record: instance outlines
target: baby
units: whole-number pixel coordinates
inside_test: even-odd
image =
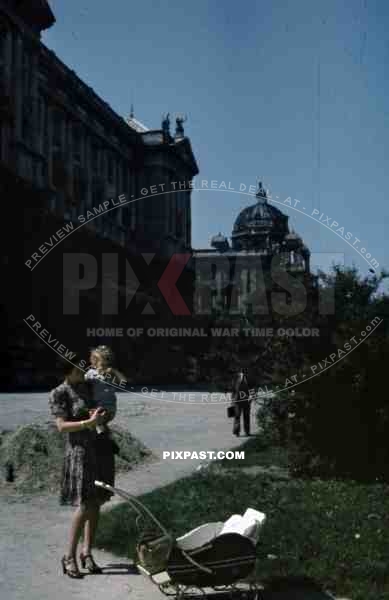
[[[113,356],[111,350],[106,346],[100,346],[91,352],[90,359],[90,366],[85,375],[85,380],[93,385],[93,396],[97,406],[105,409],[103,422],[96,426],[96,430],[98,434],[110,432],[107,423],[115,417],[117,408],[117,398],[114,388],[110,383],[112,376],[115,372],[112,366]]]

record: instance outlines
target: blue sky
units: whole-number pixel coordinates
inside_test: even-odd
[[[164,3],[148,0],[82,0],[65,3],[59,0],[50,0],[58,22],[43,37],[43,41],[90,86],[122,116],[128,115],[132,101],[135,107],[135,116],[151,128],[160,128],[162,112],[185,112],[189,117],[184,129],[190,138],[200,170],[197,180],[224,181],[237,191],[241,185],[254,186],[258,175],[282,204],[287,197],[299,200],[300,213],[288,207],[276,205],[291,216],[291,223],[312,251],[314,265],[327,266],[332,260],[358,266],[364,275],[370,267],[364,258],[343,239],[350,232],[358,250],[362,248],[383,267],[389,267],[386,229],[389,225],[389,171],[387,167],[389,144],[389,37],[389,3],[385,0],[355,0],[344,3],[334,0],[245,0],[241,2],[209,0],[170,0]],[[217,191],[198,191],[192,197],[192,242],[194,247],[208,247],[210,235],[220,231],[229,237],[236,216],[243,207],[253,203],[254,199],[247,195]],[[314,216],[330,224],[336,221],[345,231],[337,234],[308,217],[316,209]]]

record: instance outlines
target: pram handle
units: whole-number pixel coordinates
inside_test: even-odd
[[[150,512],[148,508],[144,505],[134,496],[118,488],[112,486],[108,484],[101,481],[95,480],[95,486],[100,487],[109,491],[121,497],[127,501],[133,509],[138,515],[138,517],[144,517],[146,514],[162,532],[165,536],[170,536],[169,532],[167,531],[154,515]]]

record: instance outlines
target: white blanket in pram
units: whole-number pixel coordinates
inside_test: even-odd
[[[251,508],[248,508],[243,515],[234,514],[226,521],[219,535],[227,533],[236,533],[249,538],[255,543],[258,541],[260,529],[266,519],[265,514]]]
[[[176,540],[179,547],[185,551],[192,550],[210,542],[216,537],[220,536],[227,533],[237,533],[251,539],[255,545],[259,538],[260,530],[266,518],[265,514],[254,509],[248,508],[243,515],[234,514],[225,522],[215,522],[202,525],[182,536]]]

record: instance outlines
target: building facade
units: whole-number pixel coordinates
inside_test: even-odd
[[[3,222],[7,224],[1,240],[1,325],[9,343],[7,359],[0,368],[1,374],[19,381],[33,383],[38,372],[45,377],[42,361],[51,361],[55,354],[30,332],[23,321],[31,311],[64,337],[71,328],[80,329],[82,318],[68,322],[63,314],[64,280],[62,276],[62,259],[65,252],[92,253],[99,262],[102,255],[114,251],[124,259],[141,259],[144,252],[153,257],[154,273],[160,273],[173,253],[191,252],[191,180],[199,172],[189,141],[183,130],[183,119],[177,116],[175,132],[170,133],[170,121],[167,115],[159,129],[148,129],[131,114],[127,119],[119,115],[52,52],[42,42],[42,32],[54,25],[55,18],[46,0],[0,0],[0,192],[3,210]],[[102,314],[101,301],[103,282],[101,276],[94,289],[86,292],[83,314],[92,317],[88,325],[96,328],[112,324],[112,316]],[[41,265],[35,264],[42,248],[53,241],[55,233],[69,226],[72,231]],[[156,195],[141,192],[165,183],[164,192]],[[125,280],[118,282],[122,298],[128,291]],[[143,291],[146,298],[156,294],[150,288]],[[88,217],[80,224],[80,215]],[[174,186],[170,182],[181,182]]]
[[[310,287],[314,284],[314,279],[310,272],[310,251],[299,236],[289,230],[288,221],[289,217],[269,202],[265,189],[259,182],[256,197],[256,203],[242,210],[235,221],[230,241],[220,233],[211,238],[211,248],[196,249],[193,254],[196,276],[194,307],[198,315],[216,315],[230,317],[238,317],[254,315],[270,315],[271,292],[287,290],[291,293],[303,284]]]
[[[41,41],[41,31],[53,25],[55,20],[47,2],[28,0],[21,2],[8,0],[0,10],[0,162],[21,178],[32,183],[37,190],[45,190],[47,194],[47,209],[67,221],[76,220],[78,216],[112,198],[124,195],[129,199],[128,203],[88,223],[87,228],[124,246],[139,238],[160,241],[160,250],[171,249],[173,245],[190,247],[190,189],[182,190],[177,194],[169,188],[167,193],[152,202],[129,201],[141,197],[140,190],[167,180],[190,181],[198,171],[189,142],[178,122],[176,135],[172,137],[161,130],[149,131],[131,116],[126,120],[122,118],[53,53]]]

